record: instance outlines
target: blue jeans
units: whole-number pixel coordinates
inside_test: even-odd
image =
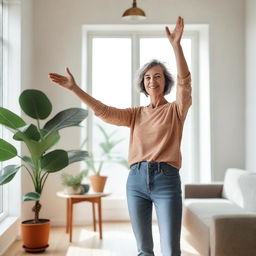
[[[129,174],[126,185],[128,208],[134,234],[137,242],[138,256],[154,256],[153,248],[152,225],[152,203],[154,203],[159,227],[161,248],[163,256],[181,256],[180,244],[180,240],[182,213],[182,207],[181,184],[179,170],[164,162],[147,162],[143,161],[132,165]]]

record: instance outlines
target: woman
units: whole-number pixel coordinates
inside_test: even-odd
[[[172,33],[166,26],[166,33],[175,53],[178,75],[176,101],[170,103],[165,99],[164,95],[168,94],[173,84],[172,78],[163,64],[155,60],[147,64],[140,70],[138,78],[138,85],[141,92],[150,97],[150,104],[146,107],[139,107],[120,109],[108,106],[95,99],[79,88],[68,68],[66,70],[68,75],[64,76],[54,73],[50,73],[49,76],[52,81],[73,92],[89,107],[93,110],[96,116],[109,123],[121,126],[126,126],[130,128],[130,139],[128,163],[130,167],[130,171],[126,186],[128,206],[133,230],[137,241],[138,255],[145,256],[149,256],[154,255],[153,249],[152,228],[152,204],[154,203],[157,215],[160,233],[161,247],[163,256],[177,256],[181,255],[180,246],[180,236],[181,228],[182,208],[181,185],[179,171],[181,164],[181,159],[180,146],[182,135],[183,126],[187,112],[192,102],[191,97],[191,84],[190,74],[180,43],[183,32],[184,25],[183,18],[179,17]]]

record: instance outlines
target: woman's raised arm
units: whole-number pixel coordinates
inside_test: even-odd
[[[178,17],[175,28],[173,32],[170,32],[169,28],[165,27],[167,36],[173,48],[176,60],[178,77],[177,78],[178,82],[177,80],[176,102],[178,107],[178,111],[181,118],[182,119],[184,120],[186,116],[187,112],[189,108],[192,103],[191,92],[192,91],[191,84],[191,79],[190,72],[188,68],[186,60],[183,53],[182,47],[180,43],[182,37],[184,26],[184,21],[182,17]]]

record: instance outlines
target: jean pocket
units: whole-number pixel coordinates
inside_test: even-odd
[[[165,176],[171,177],[173,178],[177,178],[175,177],[179,178],[180,177],[179,170],[174,167],[170,166],[170,167],[168,166],[164,167],[166,166],[162,167],[161,168],[161,173]]]
[[[132,176],[136,175],[137,171],[137,165],[133,165],[130,169],[129,175]]]

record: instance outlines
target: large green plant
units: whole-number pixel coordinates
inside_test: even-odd
[[[41,206],[39,201],[46,181],[50,173],[53,173],[61,170],[72,163],[85,160],[88,155],[88,151],[76,150],[66,151],[61,149],[57,149],[49,152],[50,149],[59,141],[60,137],[59,130],[67,127],[78,126],[88,115],[88,111],[84,109],[76,108],[67,109],[58,113],[41,128],[40,121],[46,119],[50,114],[52,110],[52,104],[46,95],[42,92],[38,90],[24,90],[19,97],[19,104],[24,113],[36,121],[36,125],[32,123],[28,124],[20,117],[7,109],[0,107],[0,123],[14,133],[13,139],[21,142],[25,144],[29,152],[29,156],[22,156],[18,155],[17,149],[7,141],[0,139],[0,161],[5,161],[18,156],[22,161],[22,165],[8,165],[1,170],[0,177],[0,185],[6,184],[12,180],[17,172],[22,166],[27,171],[34,185],[34,191],[28,193],[23,196],[23,201],[36,201],[33,210],[35,214],[34,220],[38,223]]]
[[[90,171],[94,173],[96,175],[100,175],[103,168],[104,163],[108,162],[112,162],[123,165],[123,166],[127,168],[128,164],[127,160],[124,158],[119,154],[114,153],[113,150],[118,144],[124,140],[124,138],[120,139],[113,139],[113,137],[116,133],[116,130],[112,131],[111,133],[107,133],[104,128],[104,127],[98,124],[97,125],[97,126],[104,139],[104,140],[99,143],[100,151],[100,156],[96,158],[92,152],[90,152],[88,157],[86,158],[85,162],[87,167],[86,167],[85,171],[89,172]],[[84,148],[88,140],[87,137],[84,142],[82,144],[82,148]]]

